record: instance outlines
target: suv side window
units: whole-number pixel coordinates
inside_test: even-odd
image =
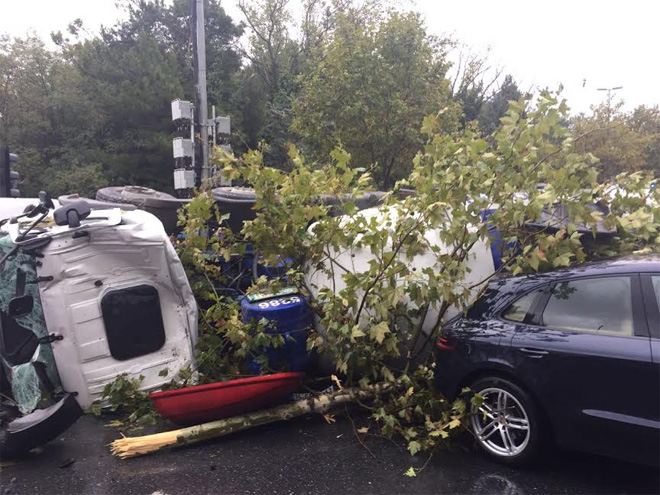
[[[521,297],[511,304],[502,314],[503,318],[510,321],[522,323],[531,309],[538,296],[542,293],[542,289],[537,289]]]
[[[541,325],[554,328],[589,333],[629,336],[633,335],[633,317],[631,279],[627,276],[618,276],[564,281],[555,284],[542,315]]]
[[[657,307],[660,311],[660,275],[651,275],[651,279],[653,290],[657,303]],[[657,338],[659,329],[658,325],[660,322],[656,321],[655,335]],[[650,324],[654,324],[651,321]],[[653,334],[653,329],[652,332]]]

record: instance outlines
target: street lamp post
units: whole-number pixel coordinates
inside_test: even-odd
[[[597,88],[598,91],[607,91],[607,96],[608,116],[608,123],[611,119],[611,110],[612,92],[622,89],[623,89],[623,86],[616,86],[618,87],[601,88]]]

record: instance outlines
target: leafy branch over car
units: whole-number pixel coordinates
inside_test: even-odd
[[[575,138],[562,123],[567,113],[566,103],[547,91],[535,99],[512,102],[500,128],[486,139],[472,128],[452,134],[436,132],[441,113],[425,118],[422,129],[427,138],[424,150],[416,155],[409,178],[398,182],[379,208],[358,212],[353,200],[371,186],[371,175],[350,166],[350,154],[338,147],[331,153],[330,162],[309,164],[293,146],[288,153],[293,169],[288,173],[266,166],[261,151],[250,151],[240,159],[223,154],[216,159],[228,176],[253,185],[257,198],[255,220],[246,221],[238,238],[222,228],[203,236],[200,227],[212,216],[208,194],[202,193],[182,213],[187,236],[181,247],[181,253],[203,277],[199,286],[207,295],[216,269],[200,254],[210,248],[229,256],[240,242],[251,242],[266,264],[286,262],[286,276],[257,282],[260,288],[295,284],[308,298],[317,315],[317,327],[308,340],[308,349],[317,353],[330,371],[341,373],[348,386],[364,387],[380,382],[401,383],[405,392],[376,397],[368,408],[383,433],[405,437],[412,453],[442,446],[452,431],[461,431],[467,406],[461,398],[452,402],[433,394],[434,345],[446,320],[467,310],[485,289],[487,281],[500,272],[522,273],[540,271],[607,256],[637,252],[656,252],[660,249],[658,193],[651,173],[620,174],[614,183],[598,183],[594,156],[575,152]],[[206,312],[209,332],[246,350],[252,337],[227,301],[217,297]],[[342,216],[333,216],[317,198],[330,193],[345,197]],[[214,358],[225,363],[245,355],[243,351]],[[414,188],[414,195],[401,198],[400,190]],[[206,211],[201,219],[195,211]]]

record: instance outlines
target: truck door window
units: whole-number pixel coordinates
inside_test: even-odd
[[[148,285],[141,285],[129,288],[111,291],[104,295],[101,302],[102,313],[109,347],[111,354],[115,359],[124,360],[155,352],[165,344],[165,333],[158,292],[156,288]]]

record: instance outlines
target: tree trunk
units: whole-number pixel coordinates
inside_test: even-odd
[[[125,437],[114,441],[111,445],[112,454],[123,459],[153,452],[170,447],[189,445],[209,439],[227,435],[254,427],[270,423],[289,420],[298,416],[313,413],[324,413],[337,406],[358,400],[362,401],[371,399],[378,395],[391,390],[393,385],[386,383],[380,383],[364,389],[351,388],[279,406],[269,409],[252,412],[244,415],[227,418],[187,428],[139,437]]]

